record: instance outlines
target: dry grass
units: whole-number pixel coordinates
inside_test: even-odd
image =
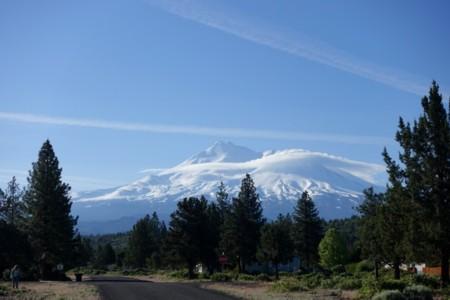
[[[81,299],[92,300],[99,300],[100,298],[97,289],[93,286],[85,283],[67,282],[44,281],[42,282],[22,282],[18,290],[11,289],[9,283],[1,283],[0,286],[4,292],[4,294],[0,296],[0,299],[36,300],[49,300],[53,299],[58,300],[77,300]]]
[[[215,290],[241,299],[256,300],[299,300],[297,299],[307,300],[311,299],[318,300],[332,300],[343,299],[342,295],[340,291],[332,290],[318,289],[309,291],[301,292],[277,293],[271,292],[269,291],[270,283],[256,282],[211,282],[209,283],[204,283],[200,286],[203,288]]]

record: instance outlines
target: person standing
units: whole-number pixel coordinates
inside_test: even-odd
[[[16,265],[12,268],[10,276],[12,281],[13,287],[18,289],[19,287],[19,282],[21,274],[20,269],[18,265]]]

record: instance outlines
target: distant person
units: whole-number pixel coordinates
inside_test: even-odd
[[[19,288],[19,282],[21,274],[21,273],[20,269],[18,265],[15,265],[12,269],[10,273],[11,281],[12,279],[13,288]]]

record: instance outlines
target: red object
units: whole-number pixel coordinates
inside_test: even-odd
[[[219,263],[222,264],[226,264],[228,261],[228,257],[224,255],[220,255],[222,256],[219,256]]]

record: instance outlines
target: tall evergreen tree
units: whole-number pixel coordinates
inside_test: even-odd
[[[375,193],[373,188],[369,188],[364,191],[364,200],[358,208],[361,217],[360,224],[359,235],[362,253],[363,257],[373,262],[375,267],[375,276],[378,281],[379,275],[379,268],[384,260],[382,244],[383,242],[381,222],[381,209],[384,202],[384,193]]]
[[[386,262],[391,263],[394,271],[394,278],[400,279],[400,265],[410,256],[411,242],[411,227],[412,216],[415,212],[413,203],[407,192],[404,182],[403,172],[398,164],[393,161],[385,149],[383,153],[384,160],[386,164],[389,177],[389,182],[386,191],[383,204],[380,211],[379,225],[381,226],[381,240],[382,252]]]
[[[225,250],[225,254],[236,260],[240,272],[245,272],[246,265],[255,260],[258,245],[260,237],[260,230],[265,221],[262,215],[262,207],[253,180],[248,173],[242,181],[238,197],[233,199],[230,211],[225,221],[222,239],[222,245]]]
[[[305,268],[310,269],[318,262],[318,247],[323,235],[323,230],[322,223],[319,217],[319,214],[312,200],[307,191],[304,191],[299,199],[295,208],[293,217],[294,219],[294,224],[293,237],[297,254],[300,258],[301,263]]]
[[[165,226],[160,221],[155,211],[150,218],[149,214],[137,221],[131,230],[128,242],[127,259],[130,264],[136,267],[144,267],[149,261],[154,267],[159,264],[160,250],[165,229]]]
[[[279,277],[279,264],[284,263],[288,263],[293,257],[294,246],[291,234],[292,226],[292,221],[290,215],[284,216],[280,214],[276,220],[270,223],[264,224],[261,230],[261,237],[260,248],[263,260],[271,262],[275,269],[275,276],[277,280]]]
[[[228,198],[229,196],[226,187],[223,182],[220,182],[220,184],[216,193],[216,201],[217,209],[219,213],[219,223],[223,225],[225,218],[226,214],[229,212],[230,208],[230,202]]]
[[[429,238],[426,242],[434,246],[439,252],[441,264],[441,281],[445,286],[450,282],[449,271],[450,245],[450,128],[450,106],[447,112],[442,100],[442,96],[439,92],[439,86],[433,81],[428,96],[423,97],[422,102],[423,114],[412,124],[406,123],[400,118],[399,127],[396,138],[402,148],[400,159],[406,168],[404,172],[410,197],[421,206],[420,218],[424,228],[433,228],[424,235]]]
[[[40,267],[41,276],[47,278],[52,276],[52,270],[57,264],[62,263],[69,266],[72,255],[73,242],[75,230],[74,227],[77,221],[70,213],[71,209],[70,186],[62,181],[61,175],[62,171],[50,141],[46,140],[40,150],[37,162],[33,163],[28,179],[28,187],[25,196],[28,217],[27,226],[33,248]]]
[[[17,182],[16,177],[12,177],[11,181],[7,185],[5,191],[0,190],[0,220],[3,220],[12,226],[16,226],[23,221],[24,216],[25,212],[25,206],[23,200],[24,191]]]
[[[204,259],[205,248],[208,244],[208,219],[208,205],[207,200],[203,197],[200,199],[193,197],[183,199],[183,200],[177,203],[177,210],[171,214],[171,218],[167,241],[172,254],[180,259],[185,264],[188,269],[188,274],[191,279],[194,275],[194,269],[195,265]]]

